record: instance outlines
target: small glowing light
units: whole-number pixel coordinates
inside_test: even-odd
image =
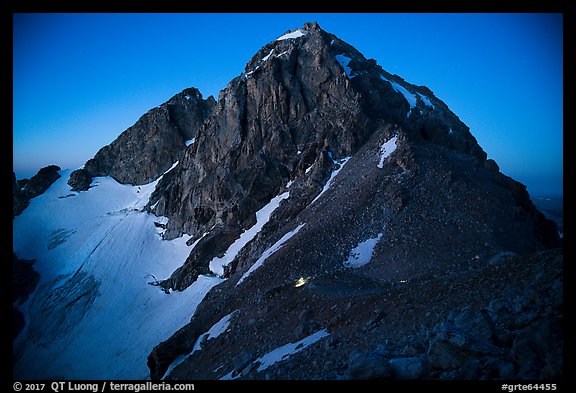
[[[400,283],[404,283],[408,282],[408,280],[400,280]]]
[[[309,280],[307,279],[302,277],[298,279],[295,284],[295,287],[299,287],[304,285]]]

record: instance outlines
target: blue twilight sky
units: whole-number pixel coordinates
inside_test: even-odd
[[[263,46],[288,30],[300,27],[307,21],[317,21],[321,27],[354,46],[368,58],[373,58],[387,71],[401,76],[410,83],[427,86],[467,125],[489,157],[497,161],[503,173],[527,185],[531,193],[561,194],[563,170],[563,14],[481,14],[307,13],[201,14],[68,14],[15,14],[13,29],[13,163],[17,178],[30,177],[42,166],[55,163],[64,169],[79,167],[103,146],[111,142],[143,114],[189,86],[198,88],[205,97],[218,94],[232,78],[240,74],[250,57]]]

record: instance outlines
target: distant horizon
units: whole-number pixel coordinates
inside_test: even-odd
[[[354,46],[368,58],[373,58],[387,71],[400,76],[410,83],[427,86],[468,126],[482,148],[499,165],[501,172],[527,186],[530,195],[563,196],[563,69],[562,14],[277,14],[14,14],[13,88],[13,169],[18,179],[32,177],[40,168],[52,164],[65,169],[78,169],[100,149],[114,140],[149,110],[189,87],[196,87],[206,99],[210,94],[216,99],[227,83],[242,72],[246,63],[260,48],[287,31],[300,27],[307,21],[317,21],[322,28]]]
[[[531,197],[542,198],[547,198],[558,199],[563,200],[563,192],[558,192],[556,193],[538,189],[535,191],[531,191],[530,189],[526,189]],[[71,172],[79,168],[61,168],[59,173],[67,171]],[[39,171],[35,171],[32,175],[24,177],[20,177],[16,176],[17,180],[29,179]],[[55,164],[48,164],[51,165],[57,165]],[[520,183],[525,185],[524,183],[520,182]],[[39,170],[43,168],[39,168]],[[517,179],[513,179],[517,181]]]

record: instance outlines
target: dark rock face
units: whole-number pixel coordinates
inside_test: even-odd
[[[339,156],[350,155],[374,126],[364,124],[369,121],[355,102],[354,92],[349,89],[349,82],[326,46],[327,34],[321,31],[315,32],[303,47],[290,40],[273,42],[261,49],[247,65],[245,73],[233,80],[221,94],[215,114],[200,132],[196,146],[188,151],[174,174],[163,180],[149,204],[159,203],[153,212],[171,217],[166,237],[176,237],[184,233],[199,234],[215,225],[242,230],[253,223],[255,211],[267,203],[287,181],[313,163],[322,151],[330,151]],[[262,60],[274,49],[268,60]]]
[[[39,170],[37,174],[33,176],[30,180],[26,179],[17,181],[14,172],[13,175],[13,216],[20,215],[29,204],[31,199],[36,197],[44,193],[60,176],[59,172],[61,168],[54,165],[50,165]]]
[[[13,252],[13,277],[13,289],[12,304],[22,304],[27,300],[29,295],[34,291],[40,278],[39,273],[35,271],[32,266],[35,261],[33,260],[25,260],[19,259]],[[13,329],[13,338],[16,338],[25,325],[24,315],[15,307],[13,307],[13,314],[14,318]]]
[[[365,175],[353,181],[351,196],[359,192],[380,208],[375,211],[362,210],[361,214],[373,217],[373,225],[387,225],[393,246],[387,253],[389,260],[396,260],[401,270],[414,270],[437,251],[436,243],[448,240],[460,254],[479,248],[488,255],[499,249],[523,253],[558,245],[555,226],[534,208],[524,186],[501,174],[493,161],[488,159],[466,126],[427,88],[409,84],[396,75],[391,75],[349,45],[313,24],[306,24],[303,37],[274,41],[265,46],[249,61],[243,74],[233,80],[221,94],[214,114],[199,131],[196,145],[186,150],[179,166],[162,178],[147,207],[154,214],[170,217],[164,237],[170,239],[186,233],[197,239],[205,233],[211,233],[198,244],[204,251],[194,251],[185,265],[162,285],[182,291],[208,269],[207,262],[223,253],[240,234],[255,223],[255,213],[281,192],[290,180],[300,181],[298,189],[291,192],[284,218],[288,220],[298,216],[318,194],[341,158],[354,156],[348,166]],[[376,168],[380,146],[395,136],[399,147],[394,158],[384,169]],[[371,190],[379,196],[368,196],[359,189]],[[207,241],[217,243],[219,247],[205,247]],[[226,270],[229,275],[236,267],[236,261]],[[398,239],[400,232],[409,234],[410,238]],[[421,235],[429,238],[426,243],[419,242]],[[406,266],[405,259],[411,259],[413,267]],[[437,230],[439,224],[443,226],[444,232]],[[491,223],[483,224],[488,216]]]
[[[155,180],[179,160],[186,146],[185,142],[195,138],[197,131],[211,114],[215,106],[215,100],[211,97],[205,100],[197,89],[189,88],[176,95],[164,104],[152,109],[142,116],[136,123],[121,134],[115,141],[99,150],[94,157],[86,162],[85,167],[72,173],[69,182],[73,190],[79,191],[88,189],[92,177],[101,176],[111,176],[121,183],[142,184]]]
[[[92,181],[92,177],[88,171],[84,168],[76,170],[70,174],[70,177],[67,183],[71,186],[72,190],[79,191],[85,191],[89,189]]]
[[[197,144],[186,151],[179,165],[161,179],[147,207],[152,213],[169,217],[165,238],[174,238],[186,233],[199,241],[184,265],[161,285],[166,289],[184,290],[201,274],[209,273],[209,261],[222,255],[234,241],[257,221],[255,213],[281,192],[290,194],[272,214],[271,219],[224,270],[226,281],[210,292],[196,311],[192,321],[174,336],[156,347],[148,359],[152,378],[161,378],[173,359],[189,352],[197,338],[223,316],[237,310],[232,329],[244,352],[261,355],[283,343],[295,342],[325,326],[334,331],[334,341],[326,340],[329,352],[338,347],[332,365],[340,365],[339,375],[327,370],[331,364],[317,365],[301,353],[285,366],[260,374],[248,366],[231,374],[249,378],[359,378],[393,378],[404,379],[445,377],[472,378],[478,374],[490,379],[497,365],[505,372],[522,375],[512,359],[499,357],[503,349],[494,315],[460,303],[462,314],[449,323],[439,318],[450,301],[441,297],[422,303],[431,307],[437,328],[420,326],[373,296],[393,296],[397,284],[416,282],[433,292],[425,283],[451,274],[456,281],[472,272],[480,277],[485,269],[511,268],[505,274],[516,273],[509,262],[538,251],[560,246],[556,225],[534,207],[524,186],[499,172],[497,164],[488,158],[468,129],[428,88],[409,84],[396,75],[392,76],[347,44],[313,24],[306,24],[298,37],[275,41],[263,47],[248,63],[244,73],[233,80],[220,95],[216,111],[199,131]],[[239,355],[233,348],[217,352],[230,343],[219,337],[209,344],[219,350],[201,352],[174,370],[172,378],[218,378],[227,373],[211,371],[228,362],[221,357],[224,352],[231,360]],[[370,354],[371,342],[350,358],[350,348],[340,342],[363,343],[357,332],[370,336],[388,323],[399,331],[427,336],[383,357]],[[351,268],[344,263],[355,258],[355,247],[375,239],[370,256],[360,268]],[[287,234],[303,224],[300,231],[267,256],[264,263],[239,285],[240,278]],[[361,302],[371,314],[359,324],[351,321]],[[362,369],[378,358],[378,370]],[[462,361],[475,365],[465,370],[458,369]],[[307,315],[300,307],[315,304]],[[352,362],[351,367],[342,366],[343,358]],[[419,323],[429,323],[422,313]],[[470,296],[485,294],[481,288]]]
[[[22,181],[18,182],[16,179],[16,175],[13,171],[13,216],[17,216],[27,207],[29,203],[29,199],[25,198],[23,191],[24,185],[28,181],[24,182]]]
[[[392,376],[392,370],[387,359],[376,352],[363,353],[355,350],[350,356],[348,362],[349,366],[347,372],[347,376],[351,379],[358,380],[387,379]]]

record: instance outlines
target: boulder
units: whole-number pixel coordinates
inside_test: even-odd
[[[421,378],[425,371],[425,360],[424,356],[417,356],[413,357],[396,358],[390,359],[388,363],[392,371],[393,376],[398,379],[407,379],[412,380]]]
[[[79,191],[85,191],[89,189],[92,181],[92,177],[87,170],[82,168],[75,171],[71,173],[68,183],[71,186],[72,190]]]
[[[359,380],[382,379],[387,379],[393,376],[393,371],[389,364],[387,359],[373,352],[367,352],[355,351],[350,354],[348,362],[348,368],[346,374],[349,379]]]

